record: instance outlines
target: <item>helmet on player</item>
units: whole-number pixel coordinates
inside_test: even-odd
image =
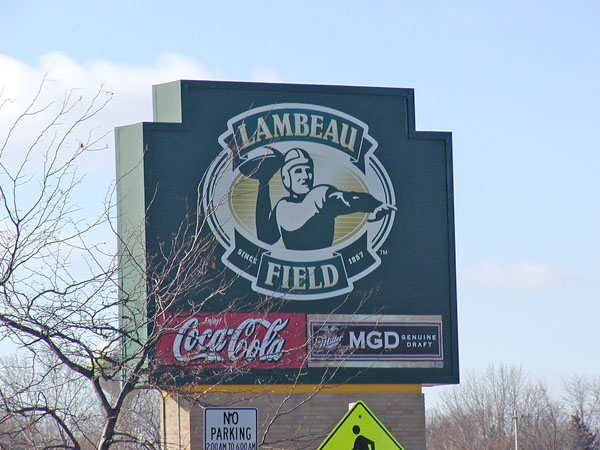
[[[289,192],[297,194],[305,194],[312,188],[313,180],[313,169],[314,165],[311,157],[306,150],[299,148],[292,148],[285,155],[284,162],[281,168],[281,178],[284,186]]]

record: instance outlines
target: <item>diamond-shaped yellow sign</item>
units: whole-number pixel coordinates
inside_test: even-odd
[[[362,401],[357,401],[352,407],[344,416],[333,430],[316,450],[404,450],[392,435]]]

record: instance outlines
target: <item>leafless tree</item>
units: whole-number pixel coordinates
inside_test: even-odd
[[[102,422],[88,385],[85,381],[71,372],[50,354],[43,354],[41,350],[35,354],[26,353],[5,358],[2,362],[2,374],[0,378],[1,420],[3,426],[0,432],[0,444],[8,448],[70,448],[72,440],[77,438],[82,442],[86,441],[91,442],[97,439],[97,431]]]
[[[564,381],[563,405],[569,416],[568,439],[570,445],[566,448],[573,449],[596,450],[600,447],[600,376],[593,377],[576,375]]]
[[[564,398],[565,406],[571,415],[577,415],[582,422],[591,429],[596,431],[600,430],[600,376],[592,377],[580,376],[576,375],[564,381]]]
[[[443,394],[439,406],[430,414],[427,430],[429,449],[436,450],[464,449],[469,450],[509,450],[514,448],[515,424],[518,423],[518,440],[520,449],[564,449],[566,436],[567,416],[558,401],[554,400],[543,383],[539,381],[533,381],[522,369],[501,364],[497,366],[492,365],[482,374],[470,373],[461,381],[461,385],[452,388]]]
[[[141,430],[142,423],[135,421],[133,413],[144,400],[135,390],[147,381],[148,353],[154,341],[141,342],[140,350],[127,361],[120,357],[120,343],[137,338],[137,332],[149,324],[144,320],[136,330],[119,328],[118,312],[123,296],[119,294],[114,226],[114,203],[110,191],[104,201],[92,208],[87,205],[91,194],[79,172],[90,156],[108,148],[106,133],[96,133],[89,125],[109,104],[111,93],[101,89],[91,98],[84,97],[75,90],[67,92],[60,101],[43,102],[44,92],[49,82],[44,80],[32,101],[4,132],[0,142],[0,337],[20,354],[18,358],[5,360],[3,377],[0,381],[0,431],[11,448],[124,448],[134,444],[139,448],[158,448],[155,430]],[[9,105],[8,99],[1,98],[0,105]],[[157,289],[169,290],[157,281]]]
[[[90,132],[88,124],[107,107],[112,95],[101,88],[91,99],[70,90],[59,102],[41,100],[47,85],[45,80],[31,102],[0,138],[0,337],[11,344],[20,356],[4,360],[4,374],[0,382],[0,445],[7,448],[118,449],[156,449],[160,447],[158,435],[158,390],[181,376],[194,376],[204,384],[216,384],[229,381],[248,372],[250,364],[237,364],[211,375],[209,371],[177,367],[175,372],[163,371],[163,378],[153,376],[152,356],[158,337],[173,330],[165,319],[184,292],[197,292],[201,300],[189,305],[186,314],[202,312],[205,304],[221,294],[234,280],[223,271],[215,270],[215,239],[204,237],[205,217],[191,214],[157,255],[139,254],[136,237],[117,232],[115,224],[119,205],[110,189],[99,208],[91,208],[80,168],[89,157],[108,147],[105,133]],[[316,395],[317,391],[299,402],[285,398],[277,405],[275,417],[285,415]],[[135,272],[137,283],[125,285],[119,283],[118,270]],[[257,311],[268,312],[274,307],[271,299],[262,296],[255,306]],[[208,396],[190,391],[187,399],[203,404]],[[326,383],[338,369],[326,369],[322,382]],[[128,300],[141,295],[141,305]],[[233,301],[224,312],[237,310]],[[291,384],[296,383],[299,372],[289,378]],[[267,423],[263,444],[269,429]],[[7,104],[1,96],[0,105]]]

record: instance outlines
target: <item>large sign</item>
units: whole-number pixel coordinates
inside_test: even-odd
[[[134,285],[132,271],[145,265],[152,300],[147,312],[153,314],[165,304],[161,296],[165,289],[152,285],[161,269],[164,283],[176,291],[167,293],[168,305],[147,331],[161,330],[153,355],[155,374],[166,373],[177,383],[202,382],[211,373],[218,377],[224,368],[244,368],[228,382],[319,383],[325,379],[336,384],[352,378],[352,383],[453,383],[458,379],[451,133],[415,131],[413,90],[406,89],[189,81],[154,86],[154,122],[117,129],[119,220],[122,243],[142,242],[134,251],[124,251],[120,280],[124,290]],[[123,328],[133,327],[131,319],[146,308],[143,293],[130,294],[122,313]],[[200,257],[190,249],[206,251]],[[143,234],[134,235],[143,223]]]

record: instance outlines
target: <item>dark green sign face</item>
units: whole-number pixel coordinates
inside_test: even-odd
[[[352,383],[450,383],[458,380],[451,148],[451,133],[415,132],[413,90],[403,89],[184,81],[154,87],[155,123],[143,124],[144,201],[147,222],[145,244],[148,261],[158,261],[155,255],[166,255],[184,223],[188,238],[193,230],[204,240],[213,240],[210,269],[202,275],[208,282],[180,292],[173,310],[176,337],[159,342],[157,364],[217,368],[242,361],[255,365],[254,376],[282,382],[303,367],[301,382],[316,383],[328,372],[337,371],[331,382],[343,382],[352,376]],[[285,335],[296,344],[303,341],[302,362],[278,365],[275,353],[242,353],[239,348],[265,348],[264,341],[277,342],[278,356],[287,352]],[[249,331],[242,319],[257,320],[260,313],[294,314],[295,336],[280,328],[276,337],[267,320]],[[220,312],[237,313],[235,325],[217,324]]]

